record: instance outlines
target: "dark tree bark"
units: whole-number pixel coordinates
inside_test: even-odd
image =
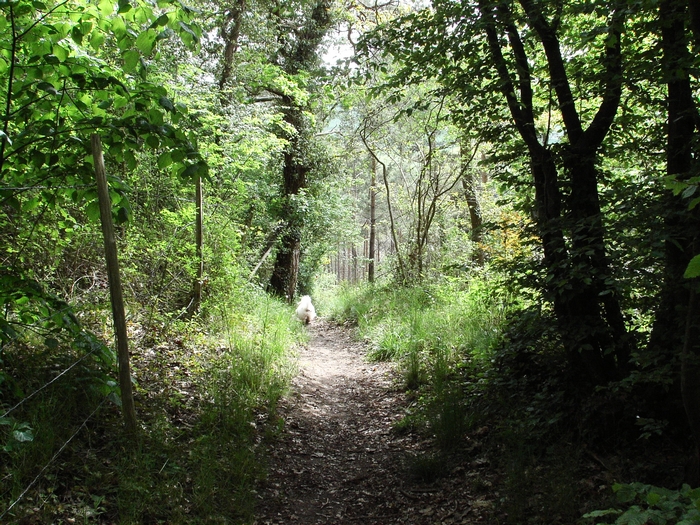
[[[293,301],[297,287],[299,264],[301,252],[301,234],[302,220],[295,212],[291,203],[291,197],[297,195],[308,185],[306,176],[310,168],[305,164],[304,159],[300,154],[303,148],[302,140],[307,132],[308,125],[305,121],[301,109],[296,107],[291,99],[287,99],[288,108],[285,112],[284,120],[298,132],[288,138],[289,143],[284,154],[283,181],[283,195],[287,202],[284,212],[286,223],[285,233],[282,235],[280,245],[277,252],[269,287],[275,295],[286,298],[289,302]]]
[[[293,300],[297,286],[299,265],[301,249],[301,240],[298,232],[289,232],[283,236],[281,243],[282,245],[277,253],[274,267],[270,282],[270,287],[274,294],[284,298],[290,302]]]
[[[233,60],[238,48],[238,44],[243,16],[246,6],[246,0],[235,0],[229,8],[225,12],[223,25],[221,29],[221,36],[224,41],[224,52],[221,76],[219,79],[219,89],[221,93],[222,104],[226,103],[227,99],[224,94],[225,89],[230,79],[233,68]]]
[[[614,12],[609,30],[612,37],[604,67],[605,88],[599,109],[588,128],[583,129],[571,91],[556,31],[543,16],[539,5],[531,0],[520,0],[528,20],[543,45],[547,59],[551,83],[555,93],[569,143],[564,155],[564,168],[569,178],[572,192],[565,208],[560,191],[559,169],[551,150],[537,138],[533,112],[533,95],[529,62],[524,45],[507,4],[502,2],[496,6],[481,0],[480,9],[485,26],[490,51],[501,81],[501,90],[506,99],[515,124],[528,149],[535,188],[536,209],[535,214],[548,275],[548,297],[552,300],[560,331],[574,370],[585,371],[581,381],[602,384],[619,376],[629,360],[630,349],[621,309],[612,280],[605,248],[604,231],[597,187],[597,152],[613,121],[621,95],[621,62],[619,16]],[[499,27],[506,34],[515,62],[517,88],[501,49]],[[571,232],[570,247],[566,240],[566,230]],[[565,280],[570,284],[566,287],[557,287]]]
[[[700,442],[700,306],[697,296],[698,279],[689,280],[682,277],[691,258],[700,251],[700,209],[688,210],[686,201],[680,196],[674,196],[669,193],[666,198],[667,215],[665,221],[668,239],[665,244],[665,272],[659,307],[649,345],[653,351],[664,349],[672,354],[681,355],[681,392],[684,406],[695,444],[693,467],[688,474],[688,481],[696,485],[700,480],[699,464]],[[690,80],[690,70],[693,60],[688,50],[688,43],[692,37],[693,26],[687,27],[688,18],[695,24],[696,13],[688,9],[694,2],[686,0],[661,0],[659,11],[663,49],[664,71],[668,88],[667,102],[668,112],[667,143],[667,175],[684,181],[696,173],[698,161],[694,158],[693,143],[698,139],[698,108],[695,103]]]
[[[577,306],[573,314],[587,316],[586,328],[593,332],[585,344],[595,343],[601,354],[614,356],[616,363],[606,359],[606,368],[610,366],[622,370],[626,368],[631,351],[616,289],[611,285],[610,264],[606,253],[604,229],[598,191],[597,153],[616,115],[622,91],[621,14],[613,10],[608,31],[611,43],[606,48],[603,76],[605,84],[601,105],[587,129],[583,128],[569,83],[556,32],[544,18],[538,6],[531,0],[520,0],[531,24],[539,36],[545,50],[551,79],[570,145],[564,152],[564,165],[571,183],[571,193],[568,207],[571,227],[571,257],[573,268],[587,268],[585,277],[574,276],[577,290],[571,304]]]

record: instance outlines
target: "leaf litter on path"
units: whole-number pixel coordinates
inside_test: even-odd
[[[284,431],[269,445],[268,476],[257,490],[257,508],[255,525],[292,524],[399,524],[410,525],[483,523],[492,512],[494,494],[485,494],[471,488],[475,479],[484,480],[483,465],[471,469],[448,461],[440,465],[443,470],[435,481],[424,483],[410,475],[408,465],[413,458],[431,454],[432,442],[419,434],[394,432],[394,425],[403,417],[410,402],[398,386],[398,375],[391,363],[367,363],[365,345],[353,339],[351,331],[319,319],[309,328],[310,342],[299,355],[299,373],[293,381],[292,393],[280,402],[280,415],[285,422]]]

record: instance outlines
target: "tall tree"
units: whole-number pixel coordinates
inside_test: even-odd
[[[303,221],[301,214],[295,208],[295,197],[299,196],[308,186],[307,177],[312,168],[309,151],[313,135],[313,126],[308,99],[302,100],[289,94],[279,92],[284,124],[280,130],[287,143],[283,156],[282,219],[286,225],[277,253],[270,281],[270,287],[273,293],[292,301],[296,292],[300,258]],[[332,23],[331,9],[332,0],[318,0],[313,4],[309,16],[296,31],[290,32],[282,17],[288,6],[277,4],[275,14],[279,20],[278,24],[280,45],[277,63],[284,72],[292,77],[316,69],[320,60],[319,49],[322,41]]]
[[[490,140],[504,140],[509,129],[516,129],[529,161],[535,196],[532,213],[537,225],[547,275],[543,282],[547,298],[552,302],[570,361],[582,382],[602,383],[618,378],[631,353],[622,311],[606,250],[606,237],[598,190],[600,149],[616,114],[621,92],[621,41],[623,13],[622,4],[607,4],[594,12],[573,2],[536,2],[529,0],[479,0],[477,8],[445,0],[434,0],[432,10],[423,10],[387,27],[374,46],[383,47],[403,66],[389,85],[397,88],[409,78],[436,77],[444,90],[455,94],[460,102],[471,109],[469,118]],[[569,49],[586,46],[600,55],[600,62],[584,72],[573,69],[576,60],[564,60],[562,38]],[[491,126],[488,119],[498,122],[503,101],[510,115],[511,128]],[[541,129],[539,118],[548,114],[556,123],[556,135]],[[586,42],[577,42],[584,24],[595,27],[585,34]]]
[[[370,156],[370,175],[369,198],[369,218],[368,261],[368,271],[367,276],[369,282],[373,283],[375,279],[376,254],[375,256],[376,240],[376,180],[377,162],[375,156]]]
[[[222,105],[225,105],[226,99],[224,92],[232,76],[234,64],[234,57],[238,49],[240,35],[244,12],[246,7],[246,0],[234,0],[229,6],[225,6],[224,18],[221,29],[220,34],[224,42],[224,48],[222,60],[221,73],[219,79],[219,89],[222,93]]]
[[[552,236],[552,245],[545,247],[545,262],[557,288],[561,285],[560,277],[571,283],[561,290],[550,290],[563,337],[572,362],[588,370],[589,379],[599,383],[615,378],[618,370],[625,367],[630,354],[622,312],[612,280],[605,245],[605,237],[598,191],[598,171],[596,167],[599,149],[612,123],[619,104],[622,83],[621,64],[621,35],[622,13],[621,6],[610,10],[608,16],[601,73],[603,92],[598,94],[600,104],[588,127],[584,127],[569,80],[557,32],[559,14],[555,13],[551,21],[547,19],[541,5],[528,0],[521,0],[521,5],[526,15],[526,21],[536,33],[545,52],[551,85],[554,90],[567,141],[562,151],[563,169],[567,173],[571,189],[568,201],[567,221],[570,229],[570,243],[567,249],[562,243],[564,236],[559,215],[562,205],[558,188],[559,170],[552,155],[552,150],[536,136],[530,70],[525,46],[516,27],[511,8],[506,3],[490,4],[480,1],[480,11],[486,30],[491,56],[502,83],[502,91],[519,132],[529,149],[538,205],[541,237]],[[509,71],[499,43],[499,30],[507,37],[515,63],[515,72]],[[567,275],[560,274],[563,261]]]
[[[479,148],[472,148],[465,133],[464,132],[460,138],[460,166],[462,186],[469,213],[470,221],[470,233],[471,241],[474,246],[474,258],[478,266],[483,266],[485,261],[484,251],[481,245],[483,237],[483,220],[481,207],[477,192],[477,184],[475,173],[471,168],[471,164]]]

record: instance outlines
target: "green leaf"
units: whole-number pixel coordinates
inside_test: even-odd
[[[19,442],[29,442],[33,441],[34,437],[33,432],[31,428],[27,428],[22,430],[15,430],[12,434],[14,439]]]
[[[623,525],[646,525],[649,521],[650,515],[649,511],[643,511],[640,507],[636,506],[632,506],[621,516],[620,516],[616,522],[616,524]]]
[[[24,212],[30,212],[37,208],[39,205],[39,199],[37,198],[30,198],[23,203],[22,208]]]
[[[71,36],[74,41],[76,44],[80,45],[82,44],[82,40],[84,36],[81,27],[76,25],[77,26],[74,26],[71,32]]]
[[[189,180],[193,178],[198,172],[200,168],[201,167],[197,164],[192,164],[188,166],[180,173],[180,177],[183,179]]]
[[[695,278],[700,276],[700,255],[696,255],[696,256],[692,258],[687,267],[684,273],[684,277],[690,279]]]
[[[51,83],[47,82],[40,82],[37,84],[37,88],[43,91],[45,91],[51,94],[55,95],[59,94],[55,87]]]
[[[91,221],[96,221],[100,219],[100,210],[98,201],[94,200],[88,204],[86,209],[86,213]]]
[[[120,17],[115,17],[112,21],[112,31],[117,38],[120,39],[126,34],[126,26],[123,19]]]
[[[69,54],[68,50],[61,46],[56,44],[57,45],[54,45],[52,49],[54,57],[55,55],[59,61],[60,62],[64,62],[68,59]]]
[[[90,46],[97,52],[102,46],[105,40],[105,36],[101,31],[96,31],[91,34],[90,40]]]
[[[160,27],[165,26],[168,24],[169,20],[167,13],[166,14],[162,14],[155,22],[154,21],[151,27]]]
[[[159,103],[162,107],[171,112],[175,111],[175,107],[172,101],[166,97],[162,95],[159,99]]]
[[[140,53],[135,50],[130,50],[125,52],[122,56],[124,63],[124,68],[125,72],[131,73],[135,72],[140,60]]]
[[[662,496],[656,492],[651,492],[647,493],[646,499],[647,503],[651,506],[655,505],[661,500]]]
[[[674,195],[678,195],[688,186],[684,183],[679,181],[673,176],[664,177],[664,184],[666,188],[671,190]]]
[[[157,135],[153,134],[149,134],[146,138],[145,141],[148,146],[153,149],[157,149],[160,145],[160,141]]]
[[[122,224],[128,222],[131,216],[131,210],[129,206],[123,206],[118,209],[116,216],[116,224]]]
[[[165,152],[158,157],[158,167],[162,169],[166,168],[167,167],[172,164],[173,160],[171,155],[170,152]]]
[[[137,162],[135,157],[131,150],[126,150],[124,153],[124,157],[127,164],[127,166],[130,170],[134,170],[137,166]]]
[[[697,190],[698,186],[694,185],[689,185],[683,190],[682,194],[682,198],[689,198],[693,195],[694,195]]]
[[[150,55],[153,49],[155,41],[157,34],[154,29],[148,29],[148,30],[141,32],[136,39],[135,44],[138,49],[145,55]]]
[[[180,21],[179,24],[180,28],[185,32],[180,35],[183,37],[183,40],[186,44],[191,45],[197,43],[199,39],[197,35],[194,31],[189,25],[184,22]],[[192,38],[186,39],[188,34]]]
[[[29,297],[25,296],[22,296],[18,298],[14,301],[14,305],[21,306],[29,303],[30,300]]]
[[[628,503],[632,501],[636,498],[637,492],[631,485],[625,484],[614,484],[613,489],[616,493],[617,501],[621,503]]]
[[[102,15],[106,17],[112,14],[114,10],[114,3],[110,0],[99,0],[98,7]]]
[[[32,153],[32,165],[37,168],[40,168],[44,163],[46,159],[46,157],[44,153],[38,150],[34,150]]]
[[[162,112],[155,108],[149,109],[148,116],[151,124],[157,126],[162,125],[164,121],[164,116]]]

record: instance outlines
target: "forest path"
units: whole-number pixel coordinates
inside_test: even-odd
[[[256,525],[285,524],[399,524],[412,525],[477,523],[484,508],[479,509],[480,499],[470,495],[470,474],[463,466],[448,465],[449,474],[432,484],[419,483],[408,474],[407,459],[429,450],[431,444],[410,433],[397,434],[391,426],[402,417],[409,402],[396,386],[396,373],[390,363],[367,363],[365,345],[354,340],[350,331],[318,319],[308,327],[311,339],[299,358],[299,373],[293,381],[292,393],[280,403],[280,414],[286,422],[281,437],[271,445],[268,477],[258,491]]]

